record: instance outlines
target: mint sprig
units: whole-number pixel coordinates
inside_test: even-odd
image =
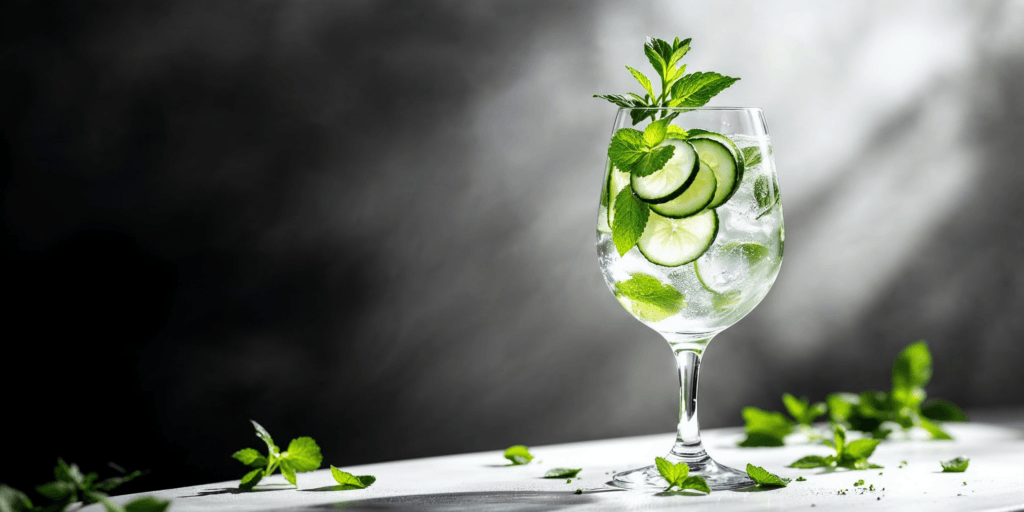
[[[254,420],[250,420],[255,429],[257,437],[264,441],[267,447],[267,456],[251,448],[245,448],[236,452],[231,456],[248,466],[255,468],[242,477],[239,485],[240,489],[251,490],[265,477],[270,476],[279,469],[286,480],[293,486],[297,486],[296,473],[312,471],[318,469],[322,462],[322,455],[319,446],[311,437],[301,437],[293,439],[289,444],[287,450],[282,452],[274,442],[268,431]]]
[[[835,450],[835,455],[822,456],[812,455],[806,456],[793,462],[789,467],[806,469],[819,467],[834,468],[840,467],[855,470],[875,469],[884,467],[869,462],[868,459],[882,440],[876,439],[860,439],[847,443],[847,430],[841,425],[834,425],[834,440],[825,440],[824,444],[831,447]]]
[[[669,491],[676,487],[679,490],[694,490],[709,494],[711,491],[705,479],[699,476],[689,476],[689,466],[684,462],[676,463],[672,463],[666,459],[657,456],[655,460],[657,469],[661,475],[669,483],[664,491]]]
[[[746,467],[746,471],[749,477],[756,483],[758,487],[786,487],[791,480],[788,478],[783,478],[768,471],[761,467],[748,463]]]
[[[164,512],[171,502],[150,497],[138,498],[122,506],[109,500],[108,492],[143,474],[139,471],[128,473],[114,464],[110,465],[123,474],[100,481],[96,472],[83,473],[76,464],[68,464],[62,459],[58,459],[54,472],[55,480],[35,487],[37,492],[52,502],[48,506],[34,505],[27,495],[16,489],[0,484],[0,512],[16,511],[35,512],[58,512],[66,510],[72,504],[80,502],[84,505],[100,502],[108,512]]]
[[[742,411],[742,415],[745,421],[745,428],[746,438],[738,443],[740,447],[776,447],[785,445],[784,438],[794,431],[794,423],[780,413],[767,411],[754,407],[745,407]]]
[[[644,91],[644,95],[629,93],[625,95],[593,95],[624,108],[649,108],[653,110],[633,110],[630,115],[634,126],[646,118],[655,116],[659,112],[654,108],[677,107],[697,107],[705,105],[711,98],[740,79],[711,72],[700,72],[685,74],[686,66],[678,63],[689,52],[691,39],[680,40],[676,38],[671,42],[655,38],[647,38],[644,47],[644,52],[660,80],[660,92],[656,91],[650,79],[639,71],[629,66],[625,66]]]

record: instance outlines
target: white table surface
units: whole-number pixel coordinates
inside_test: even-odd
[[[323,510],[341,508],[350,511],[529,511],[656,510],[682,507],[694,511],[812,510],[989,511],[1024,510],[1024,432],[1011,428],[975,423],[947,425],[955,441],[883,441],[870,460],[886,467],[882,470],[850,471],[799,470],[783,467],[806,454],[828,455],[828,448],[820,445],[793,445],[777,448],[739,448],[734,445],[742,436],[739,428],[703,431],[706,450],[718,461],[740,469],[750,462],[786,477],[806,476],[807,482],[791,482],[788,488],[717,492],[704,496],[660,496],[655,492],[613,490],[606,487],[610,472],[647,465],[668,450],[675,436],[668,434],[532,447],[536,462],[521,466],[507,466],[500,451],[427,458],[340,468],[357,475],[375,475],[378,481],[368,489],[344,491],[317,490],[335,485],[328,469],[298,474],[299,490],[286,485],[280,474],[267,479],[253,492],[239,492],[236,480],[142,494],[172,500],[172,512],[205,511]],[[963,455],[972,459],[966,473],[941,473],[940,461]],[[583,468],[579,480],[541,479],[545,471],[557,467]],[[113,498],[123,503],[139,495]],[[862,488],[852,485],[859,479],[866,481]],[[81,510],[101,510],[97,504]],[[848,489],[847,495],[838,495],[838,489]],[[909,462],[903,469],[897,468],[903,460]],[[874,483],[875,491],[865,489]]]

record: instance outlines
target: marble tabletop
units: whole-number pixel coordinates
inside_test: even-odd
[[[356,475],[375,475],[376,483],[364,490],[332,491],[334,482],[328,469],[299,475],[299,489],[287,485],[279,474],[266,479],[254,492],[240,492],[237,480],[145,493],[172,501],[172,512],[267,511],[309,511],[342,508],[351,511],[551,511],[657,510],[684,507],[692,511],[816,510],[985,511],[1024,510],[1024,432],[1016,427],[977,423],[947,425],[954,441],[898,440],[882,442],[870,460],[886,468],[866,471],[795,470],[784,466],[807,454],[828,455],[828,448],[820,445],[794,444],[778,448],[738,448],[735,443],[743,437],[739,428],[704,430],[705,449],[718,461],[742,469],[749,462],[786,477],[806,476],[806,482],[793,482],[786,488],[715,492],[709,495],[668,496],[653,492],[616,490],[606,486],[612,472],[652,464],[655,456],[664,455],[675,437],[666,434],[530,447],[536,461],[528,465],[508,466],[500,451],[494,451],[398,461],[340,468]],[[942,473],[939,461],[967,456],[972,461],[965,473]],[[584,468],[577,479],[543,479],[544,472],[555,467]],[[140,495],[115,496],[114,500],[123,503]],[[101,510],[97,504],[81,510]],[[853,484],[863,478],[864,486]]]

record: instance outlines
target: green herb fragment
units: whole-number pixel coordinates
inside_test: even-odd
[[[859,479],[858,481],[854,482],[853,486],[854,485],[856,487],[864,485],[864,483],[865,483],[863,479]]]
[[[569,478],[567,478],[566,481],[567,484],[571,483],[573,481]]]
[[[746,407],[741,411],[745,422],[744,430],[748,436],[738,444],[743,447],[769,447],[784,446],[784,437],[793,432],[793,422],[788,419],[780,413],[765,411],[755,407]]]
[[[350,473],[341,470],[333,466],[330,466],[332,476],[338,485],[336,490],[350,490],[363,489],[368,487],[376,481],[376,477],[369,475],[356,476]]]
[[[569,478],[576,477],[581,470],[582,469],[564,468],[554,468],[545,472],[544,478]]]
[[[942,468],[942,472],[956,472],[958,473],[966,471],[968,467],[970,458],[958,457],[947,461],[940,462]]]
[[[578,494],[583,494],[583,490],[578,488],[575,492],[574,494],[580,495]]]
[[[787,478],[782,478],[774,474],[769,472],[763,468],[748,463],[746,467],[746,471],[749,477],[760,487],[786,487],[791,480]]]
[[[681,490],[696,490],[707,494],[711,492],[710,488],[704,478],[699,476],[688,476],[689,468],[685,462],[676,463],[674,464],[664,458],[658,457],[655,460],[657,468],[660,474],[669,483],[664,491],[669,491],[675,488]]]
[[[801,476],[797,478],[796,477],[796,481],[802,482],[808,480],[805,477]]]
[[[836,454],[823,457],[815,455],[806,456],[792,463],[789,467],[800,468],[833,467],[839,467],[856,470],[861,470],[883,467],[872,463],[867,460],[881,441],[874,439],[861,439],[846,443],[846,429],[841,425],[834,425],[834,439],[823,441],[826,445],[832,447]]]
[[[875,489],[872,483],[869,487],[869,491],[874,491]]]
[[[528,464],[534,457],[529,452],[527,447],[522,445],[515,445],[506,449],[504,453],[504,457],[513,463],[510,465],[521,465]]]
[[[246,473],[240,480],[239,488],[245,490],[251,490],[265,477],[269,476],[279,469],[286,480],[293,486],[297,486],[296,473],[312,471],[318,469],[322,462],[322,455],[319,447],[311,437],[301,437],[294,439],[290,442],[286,451],[281,452],[266,429],[255,421],[250,420],[256,432],[256,436],[266,444],[267,448],[266,457],[253,448],[245,448],[234,453],[232,457],[248,466],[257,468]]]
[[[671,286],[663,284],[656,278],[652,276],[640,273],[631,275],[630,279],[615,284],[615,296],[626,309],[641,319],[653,322],[661,321],[679,312],[686,304],[684,297],[681,292]]]

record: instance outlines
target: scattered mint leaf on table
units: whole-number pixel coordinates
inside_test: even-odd
[[[529,452],[527,447],[522,445],[515,445],[508,448],[504,453],[505,458],[512,462],[512,465],[519,465],[528,464],[534,457]]]
[[[746,469],[748,476],[760,487],[786,487],[791,480],[787,478],[782,478],[760,467],[748,463]]]
[[[928,419],[940,421],[953,422],[967,422],[968,419],[964,413],[959,407],[952,403],[941,399],[932,399],[923,403],[921,407],[921,415]]]
[[[616,297],[628,311],[647,321],[655,322],[663,320],[679,312],[685,305],[685,299],[681,292],[671,286],[663,284],[656,278],[650,275],[637,273],[632,275],[628,280],[616,283],[615,288]]]
[[[30,499],[23,492],[5,485],[0,484],[0,512],[18,512],[32,510],[33,505]]]
[[[694,490],[703,492],[709,494],[711,491],[707,483],[703,477],[695,476],[688,476],[689,468],[685,462],[676,463],[674,464],[664,458],[658,457],[655,460],[657,469],[661,475],[668,482],[668,486],[664,491],[669,491],[675,487],[681,490]]]
[[[544,478],[569,478],[576,477],[578,473],[583,469],[581,468],[577,469],[569,468],[554,468],[545,472]]]
[[[368,475],[356,476],[330,465],[332,476],[342,490],[348,490],[363,489],[368,487],[376,481],[376,477]]]
[[[947,461],[940,462],[942,468],[942,472],[956,472],[958,473],[965,472],[968,467],[970,458],[958,457]],[[967,485],[965,481],[963,485]]]
[[[318,469],[322,462],[322,456],[320,448],[312,438],[308,437],[295,438],[290,442],[286,451],[281,452],[266,429],[257,422],[250,420],[256,432],[256,436],[266,444],[268,452],[266,456],[251,448],[245,448],[234,453],[232,457],[248,466],[257,468],[246,473],[240,480],[239,488],[245,490],[251,490],[265,477],[272,475],[279,468],[283,476],[290,484],[297,486],[296,473],[312,471]]]
[[[872,463],[867,460],[881,441],[877,439],[861,439],[846,443],[846,429],[841,425],[834,425],[834,437],[832,441],[827,440],[823,443],[835,449],[835,455],[823,456],[811,455],[803,457],[792,463],[788,467],[804,469],[822,467],[840,467],[854,470],[877,469],[883,467]]]
[[[128,473],[114,464],[110,465],[121,472],[123,476],[113,477],[97,482],[98,474],[93,472],[83,474],[76,464],[69,464],[59,458],[53,472],[56,480],[37,486],[36,491],[53,502],[46,506],[35,506],[24,493],[4,485],[0,485],[0,512],[28,511],[33,512],[58,512],[66,510],[69,505],[80,502],[84,505],[99,503],[109,512],[161,512],[167,508],[170,502],[149,497],[138,498],[123,506],[109,500],[106,492],[115,488],[141,475],[140,470]]]
[[[801,476],[795,479],[797,480],[794,481],[802,482],[808,480],[805,477]]]

